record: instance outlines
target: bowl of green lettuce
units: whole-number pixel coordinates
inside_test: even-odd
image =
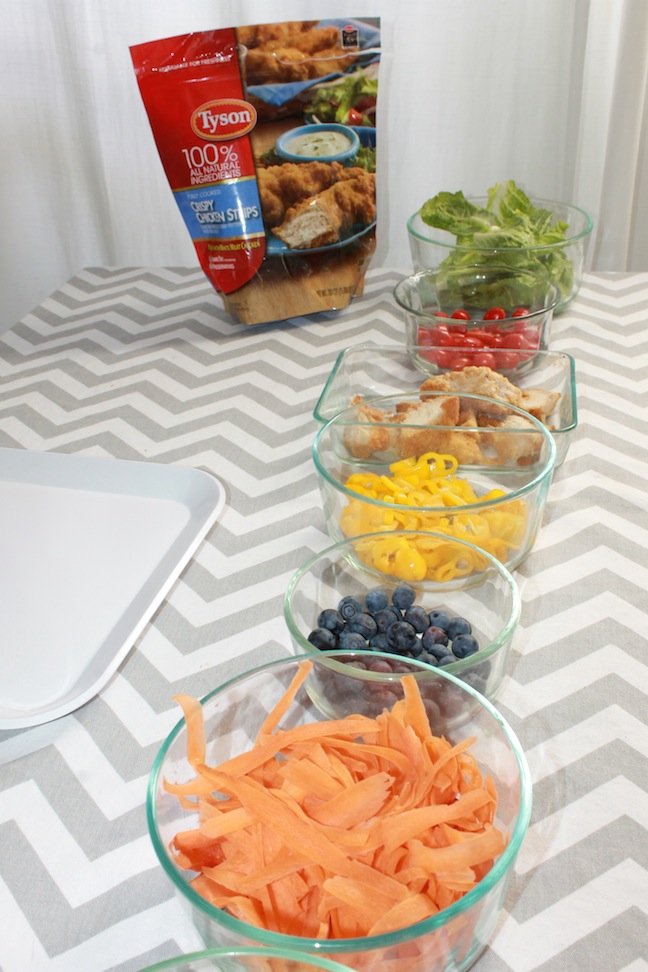
[[[415,270],[496,264],[545,274],[559,289],[560,297],[554,313],[560,313],[571,303],[580,286],[588,246],[593,226],[592,218],[583,210],[573,205],[530,197],[511,180],[491,187],[486,197],[467,197],[461,192],[441,192],[426,201],[407,223],[411,254]]]

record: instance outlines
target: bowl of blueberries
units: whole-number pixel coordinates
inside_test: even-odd
[[[330,666],[354,665],[362,682],[376,685],[375,696],[363,691],[362,699],[378,698],[407,670],[412,660],[439,672],[450,673],[490,700],[494,698],[506,676],[513,636],[520,618],[521,601],[517,583],[504,565],[491,554],[467,542],[441,533],[399,530],[345,538],[312,557],[291,577],[284,599],[284,617],[297,653],[331,651]],[[421,581],[419,570],[412,570],[412,551],[434,566]],[[353,657],[354,652],[371,652],[359,661]]]

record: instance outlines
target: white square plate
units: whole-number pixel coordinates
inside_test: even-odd
[[[69,713],[96,695],[116,670],[218,516],[225,502],[221,484],[208,473],[187,467],[0,448],[0,729],[20,728],[47,722]]]

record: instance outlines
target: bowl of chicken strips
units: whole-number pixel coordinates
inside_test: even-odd
[[[471,364],[458,371],[441,371],[424,355],[428,348],[416,346],[361,344],[343,349],[337,357],[313,412],[315,420],[325,424],[347,408],[388,396],[397,404],[400,394],[410,402],[413,394],[422,397],[431,392],[448,392],[477,395],[502,401],[522,410],[543,423],[552,435],[556,448],[556,468],[564,462],[577,427],[578,421],[574,358],[568,354],[555,351],[537,351],[523,369],[517,369],[513,375],[504,366],[507,362],[504,352],[493,349],[494,368]]]

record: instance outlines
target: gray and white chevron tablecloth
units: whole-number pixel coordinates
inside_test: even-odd
[[[198,269],[91,268],[79,273],[0,339],[0,447],[179,464],[209,471],[225,488],[226,507],[106,687],[79,709],[45,725],[0,731],[0,968],[5,972],[132,971],[201,945],[153,854],[144,813],[147,776],[161,742],[177,719],[174,693],[202,695],[234,674],[292,651],[282,616],[282,598],[289,576],[313,553],[329,545],[310,453],[316,426],[311,413],[339,350],[358,343],[402,344],[403,328],[390,292],[401,271],[370,270],[364,295],[344,311],[254,327],[234,324]],[[481,972],[639,971],[648,969],[648,492],[648,273],[589,274],[571,308],[554,321],[551,345],[576,359],[579,423],[566,461],[555,473],[542,530],[532,554],[517,573],[524,605],[508,678],[496,702],[526,750],[534,782],[534,811],[496,936],[475,967]]]

